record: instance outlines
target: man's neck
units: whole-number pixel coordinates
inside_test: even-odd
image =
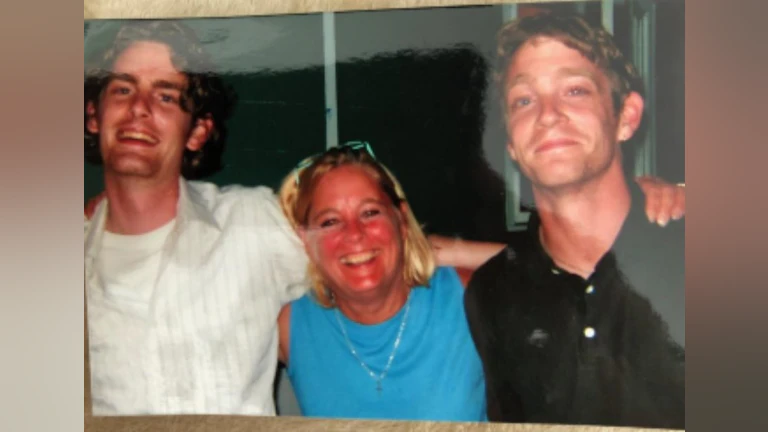
[[[135,235],[150,232],[168,223],[176,217],[179,194],[179,183],[178,179],[157,183],[148,184],[133,178],[115,178],[108,175],[105,178],[105,190],[108,203],[108,211],[105,229],[111,233],[127,235]]]
[[[629,212],[631,201],[630,192],[618,160],[603,175],[568,191],[548,191],[534,188],[534,197],[541,222],[539,235],[542,245],[556,264],[567,271],[577,274],[586,279],[592,274],[597,263],[611,248]]]

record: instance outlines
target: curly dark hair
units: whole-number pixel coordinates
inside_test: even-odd
[[[205,144],[199,151],[184,150],[181,173],[186,179],[198,179],[212,174],[222,169],[222,156],[227,135],[226,120],[230,117],[236,102],[236,96],[232,88],[224,83],[219,75],[214,73],[212,64],[192,29],[177,21],[165,20],[131,22],[121,27],[118,31],[111,47],[105,50],[94,67],[86,69],[84,90],[85,106],[90,102],[97,108],[103,91],[110,80],[112,66],[121,53],[134,43],[140,41],[152,41],[166,44],[172,52],[171,61],[176,68],[186,74],[188,81],[188,87],[180,102],[181,108],[192,114],[192,125],[198,119],[209,115],[215,126]],[[85,160],[96,165],[103,163],[100,149],[98,135],[90,133],[87,128],[88,116],[86,111],[84,136],[85,152]]]
[[[620,51],[610,33],[601,27],[592,26],[580,16],[556,13],[542,13],[513,20],[501,28],[497,36],[497,61],[495,75],[497,84],[504,89],[507,70],[518,49],[530,40],[540,37],[550,37],[579,52],[592,62],[605,73],[611,83],[613,105],[615,113],[619,112],[627,95],[634,91],[644,96],[643,83],[635,67]]]

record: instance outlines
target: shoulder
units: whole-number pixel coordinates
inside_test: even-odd
[[[438,266],[434,271],[429,281],[427,288],[429,291],[434,293],[434,299],[436,300],[440,298],[453,298],[457,296],[463,296],[464,286],[456,269],[448,266]]]
[[[648,298],[629,286],[618,286],[615,290],[620,299],[622,308],[621,317],[628,332],[632,335],[632,338],[635,342],[644,340],[648,343],[648,339],[659,338],[666,340],[670,338],[668,325],[662,316],[653,306]]]
[[[430,286],[435,286],[457,284],[461,283],[457,272],[455,268],[447,266],[437,266],[435,270],[430,279]]]
[[[508,245],[474,272],[465,292],[464,297],[465,307],[468,317],[479,319],[487,314],[488,310],[495,310],[501,307],[505,309],[514,308],[522,294],[521,289],[525,284],[524,266],[518,249],[512,245]]]
[[[252,240],[259,244],[267,244],[271,247],[262,250],[273,255],[285,255],[288,260],[296,262],[288,266],[293,270],[297,266],[301,267],[305,265],[301,243],[296,233],[284,215],[272,190],[262,186],[250,187],[239,185],[229,185],[220,187],[212,183],[196,181],[187,181],[187,189],[191,206],[198,215],[212,218],[222,228],[244,239],[253,236]]]
[[[520,267],[520,256],[518,250],[508,244],[507,246],[477,269],[474,273],[468,287],[468,292],[475,292],[490,289],[506,279],[512,276],[516,270]]]
[[[257,204],[278,208],[277,199],[272,189],[265,186],[247,186],[235,184],[223,186],[219,186],[213,183],[200,181],[187,181],[186,183],[190,192],[190,198],[194,201],[202,201],[210,206],[245,204]]]
[[[311,293],[308,292],[296,299],[290,302],[289,306],[291,307],[291,311],[300,311],[308,308],[315,307],[320,307],[312,298]]]
[[[278,231],[293,231],[290,227],[280,208],[277,198],[272,189],[264,186],[252,186],[235,185],[219,186],[209,182],[193,181],[187,181],[189,198],[195,205],[202,206],[216,218],[219,222],[236,223],[241,226],[251,226],[260,230],[267,229],[282,228]]]
[[[327,319],[327,314],[333,311],[322,306],[314,299],[311,292],[307,292],[289,303],[284,309],[286,316],[282,318],[288,322],[293,335],[297,337],[318,330]]]

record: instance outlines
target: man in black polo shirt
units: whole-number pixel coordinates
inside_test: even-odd
[[[609,33],[576,17],[541,15],[510,22],[499,34],[499,79],[508,135],[508,152],[532,183],[535,208],[523,240],[510,245],[476,271],[466,292],[465,305],[472,334],[485,367],[489,418],[493,421],[685,428],[684,339],[684,222],[674,222],[665,228],[649,223],[644,213],[642,193],[634,182],[628,182],[622,166],[621,144],[633,136],[641,121],[644,101],[637,72],[616,47]]]

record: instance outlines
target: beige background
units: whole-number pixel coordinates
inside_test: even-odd
[[[169,0],[84,0],[84,19],[134,18],[164,18],[209,17],[263,15],[333,11],[409,8],[468,5],[481,5],[507,3],[538,3],[542,0],[495,1],[491,0]],[[563,1],[577,1],[575,0],[559,0]]]
[[[90,412],[90,376],[88,368],[88,347],[86,330],[84,359],[85,375],[85,418],[84,431],[89,432],[127,432],[170,431],[208,432],[281,431],[285,430],[296,431],[389,431],[438,432],[449,431],[550,432],[640,432],[649,429],[608,427],[499,424],[341,420],[313,420],[295,417],[191,416],[103,417],[93,417]],[[440,6],[477,5],[505,3],[499,1],[467,0],[205,0],[97,0],[84,0],[84,19],[217,17],[230,16],[263,15],[334,11],[431,7]],[[535,3],[541,0],[521,0],[506,3]]]

